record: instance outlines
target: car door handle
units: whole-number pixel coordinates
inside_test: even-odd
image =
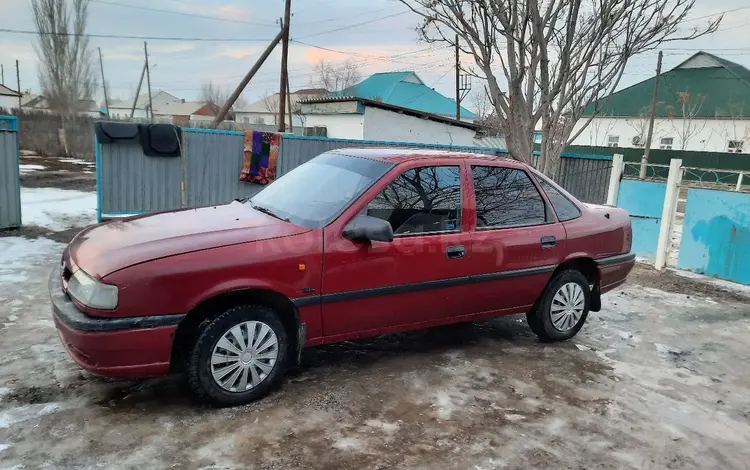
[[[544,248],[551,248],[555,246],[556,244],[556,238],[553,236],[544,236],[540,238],[541,246]]]
[[[446,253],[447,257],[452,259],[457,258],[463,258],[466,254],[466,249],[464,245],[453,245],[446,248]]]

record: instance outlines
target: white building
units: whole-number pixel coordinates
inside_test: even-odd
[[[301,109],[306,118],[306,126],[326,129],[318,134],[332,138],[437,144],[464,146],[475,146],[475,137],[480,127],[471,123],[401,107],[370,99],[353,97],[327,97],[301,102]]]
[[[40,94],[24,93],[21,102],[22,110],[29,113],[38,112],[49,114],[57,114],[57,112],[49,108],[49,104],[45,96]],[[102,110],[95,100],[80,100],[77,107],[78,109],[77,115],[82,115],[94,118],[102,117]]]
[[[109,107],[109,112],[111,117],[121,119],[130,117],[134,99],[110,103]],[[154,110],[158,110],[170,103],[181,103],[183,100],[168,93],[160,90],[152,93],[151,101],[153,105]],[[136,100],[136,105],[133,117],[145,119],[149,117],[147,113],[149,102],[149,95],[146,93],[138,96]]]
[[[17,109],[19,106],[19,93],[3,85],[0,85],[0,107],[8,112],[12,109]]]
[[[662,74],[659,84],[657,106],[651,148],[719,152],[750,153],[750,70],[740,65],[704,52],[699,52],[673,69]],[[590,123],[574,141],[572,145],[581,145],[643,148],[645,144],[655,77],[619,91],[589,106],[584,116],[576,125],[573,135],[590,119]],[[596,108],[599,113],[593,118],[589,118]]]
[[[277,125],[279,109],[279,94],[276,93],[270,96],[266,96],[257,101],[243,107],[234,109],[236,123],[251,124]],[[300,89],[290,94],[292,107],[293,127],[303,127],[307,126],[305,116],[301,114],[299,101],[325,96],[329,93],[326,89],[314,88],[312,89]],[[288,102],[285,106],[286,120],[288,124]]]

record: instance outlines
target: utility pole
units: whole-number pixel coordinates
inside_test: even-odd
[[[133,101],[133,106],[132,106],[130,118],[132,119],[134,116],[134,114],[137,104],[145,73],[146,73],[146,62],[144,62],[144,64],[137,88],[134,100]]]
[[[280,82],[279,105],[278,132],[285,132],[285,109],[286,95],[288,71],[287,67],[288,63],[288,56],[291,8],[291,0],[285,0],[285,7],[284,18],[282,21],[282,30],[283,34],[282,43],[281,72]]]
[[[461,99],[460,94],[460,68],[459,47],[458,43],[459,41],[459,37],[457,33],[455,36],[455,72],[456,78],[455,82],[456,98],[456,120],[460,120],[461,107],[460,103]]]
[[[149,103],[149,110],[151,119],[153,120],[153,115],[152,96],[151,91],[150,74],[147,48],[147,44],[144,40],[145,67],[147,80]],[[148,112],[147,115],[148,118]]]
[[[20,71],[19,62],[20,61],[16,60],[17,83],[19,96],[18,97],[18,109],[19,113],[21,112],[22,104],[22,95],[20,81]]]
[[[106,113],[108,118],[110,117],[109,107],[108,100],[106,84],[105,77],[103,69],[102,55],[100,46],[98,48],[98,52],[99,56],[100,66],[102,81],[104,97]]]
[[[1,63],[0,65],[0,84],[3,85],[4,85],[4,67]]]
[[[290,89],[289,78],[287,74],[286,90],[289,120],[289,132],[294,133],[293,122],[292,104],[291,97],[291,93]]]
[[[645,179],[647,172],[647,166],[652,139],[655,116],[658,98],[658,89],[662,64],[663,53],[660,51],[658,55],[657,67],[652,101],[647,135],[644,152],[641,162],[639,178],[641,179]]]
[[[271,42],[236,88],[232,94],[223,105],[214,119],[212,124],[214,128],[222,121],[237,99],[250,81],[260,68],[276,46],[282,39],[284,33],[283,28]]]

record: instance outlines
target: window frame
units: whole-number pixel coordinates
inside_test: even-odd
[[[377,192],[363,206],[357,215],[367,215],[367,210],[370,204],[375,199],[398,178],[408,171],[434,167],[456,167],[459,171],[459,176],[458,180],[459,186],[459,198],[458,213],[456,218],[457,222],[457,228],[453,230],[410,233],[403,233],[399,234],[394,232],[394,239],[421,236],[428,236],[461,233],[463,229],[464,184],[465,184],[464,177],[465,166],[462,161],[458,161],[449,163],[422,164],[406,167],[401,171],[396,174]]]
[[[674,138],[672,137],[662,137],[660,138],[659,149],[662,150],[673,150],[674,142]],[[668,138],[670,141],[670,143],[665,145],[664,140],[667,140]]]
[[[538,184],[540,192],[543,192],[549,201],[549,204],[558,222],[563,223],[575,220],[581,218],[583,215],[583,210],[577,202],[577,200],[572,199],[563,191],[558,191],[565,188],[556,188],[557,184],[549,178],[542,174],[542,173],[532,169],[531,171],[535,178],[539,178],[550,184],[569,202],[578,210],[578,216],[570,219],[561,220],[546,192],[539,182],[540,181],[534,181]]]
[[[473,162],[469,162],[468,168],[469,178],[472,184],[474,208],[474,230],[479,231],[513,229],[518,228],[544,226],[558,223],[557,216],[552,208],[550,203],[538,184],[525,168],[521,168],[503,165],[496,165]],[[477,224],[478,219],[477,214],[477,195],[473,172],[473,167],[489,167],[502,168],[519,171],[525,174],[540,197],[544,205],[545,219],[545,223],[533,223],[519,224],[500,226],[491,226],[479,227]]]
[[[610,148],[619,148],[619,142],[620,136],[618,135],[608,135],[607,138],[607,147]]]

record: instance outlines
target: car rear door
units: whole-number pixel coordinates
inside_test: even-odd
[[[469,163],[473,190],[474,213],[471,223],[471,238],[472,270],[481,282],[476,283],[472,296],[475,309],[482,312],[511,313],[528,311],[542,292],[555,268],[564,258],[566,233],[564,227],[558,221],[550,205],[529,172],[522,165],[493,162],[485,164]]]
[[[452,158],[428,165],[418,162],[400,165],[384,178],[384,182],[370,190],[340,219],[326,228],[322,304],[324,337],[363,335],[396,330],[404,325],[437,323],[455,314],[467,311],[464,299],[471,287],[464,281],[471,268],[470,235],[466,228],[469,187],[468,172],[462,160]],[[389,220],[394,230],[394,240],[390,242],[353,242],[342,237],[342,229],[358,213]]]

